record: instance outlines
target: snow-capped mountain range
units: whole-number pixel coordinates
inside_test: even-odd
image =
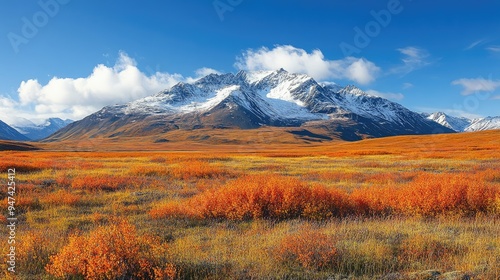
[[[236,74],[211,74],[192,83],[179,83],[171,88],[148,97],[122,105],[108,106],[93,114],[64,128],[48,138],[53,141],[77,137],[110,137],[158,134],[180,129],[191,130],[202,128],[235,128],[246,129],[266,126],[285,127],[301,127],[307,129],[322,129],[348,140],[357,140],[362,138],[409,134],[451,133],[452,130],[426,118],[398,104],[383,98],[369,95],[354,86],[341,87],[335,84],[320,84],[307,75],[290,73],[282,69],[275,71],[261,71],[253,72],[241,71]]]
[[[27,119],[24,119],[20,121],[18,120],[16,124],[10,125],[15,129],[22,134],[31,140],[40,140],[49,136],[64,127],[73,122],[72,120],[66,119],[68,120],[63,120],[59,118],[50,118],[42,121],[41,123],[37,124]]]
[[[428,119],[436,122],[457,132],[470,132],[487,130],[500,129],[500,117],[491,117],[471,119],[461,117],[457,117],[451,116],[442,112],[434,112],[436,113],[429,114],[423,113],[422,115]]]
[[[50,118],[42,121],[36,124],[34,122],[24,118],[17,118],[14,123],[9,125],[1,121],[0,122],[0,139],[7,140],[26,141],[30,140],[35,141],[40,140],[49,136],[64,127],[73,122],[72,120],[63,120],[59,118]]]

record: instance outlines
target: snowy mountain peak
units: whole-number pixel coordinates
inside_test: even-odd
[[[393,123],[400,125],[409,125],[416,118],[422,118],[398,104],[382,98],[369,95],[354,85],[343,87],[331,83],[320,85],[310,76],[303,74],[290,73],[283,69],[274,71],[241,71],[236,74],[211,74],[193,83],[180,83],[169,89],[152,96],[121,106],[114,107],[118,114],[166,114],[207,113],[221,104],[232,104],[231,108],[241,107],[257,116],[256,119],[277,121],[281,123],[294,123],[298,120],[303,121],[336,118],[340,115],[355,114],[366,118]]]
[[[235,78],[245,82],[249,84],[254,84],[260,81],[274,72],[272,71],[254,71],[250,72],[242,70],[240,71],[239,71],[235,77]]]
[[[64,120],[57,118],[48,118],[50,119],[32,121],[25,119],[12,126],[15,129],[20,133],[32,140],[39,140],[45,138],[49,136],[55,132],[73,122],[73,121],[68,119]]]
[[[466,118],[454,117],[446,114],[442,112],[436,112],[426,116],[424,116],[428,119],[436,122],[455,131],[460,132],[464,131],[470,124],[471,122],[472,121]]]
[[[472,120],[469,126],[464,129],[464,131],[468,132],[477,131],[489,130],[496,129],[500,129],[500,116],[496,117],[488,117],[480,119],[476,119]]]
[[[340,90],[339,93],[344,94],[356,95],[363,96],[371,96],[359,88],[353,85],[348,85]]]
[[[429,114],[423,113],[422,115],[428,119],[440,124],[453,130],[459,132],[468,132],[486,130],[496,129],[500,129],[500,117],[495,117],[477,118],[472,120],[467,118],[461,117],[454,117],[442,112],[434,112],[436,113]]]
[[[302,74],[290,73],[283,69],[273,71],[241,71],[236,74],[211,74],[190,83],[184,82],[156,94],[123,105],[109,106],[90,116],[72,125],[67,129],[57,134],[57,138],[71,137],[92,130],[94,134],[125,135],[124,131],[116,132],[128,126],[134,126],[128,134],[143,130],[145,134],[158,129],[163,132],[183,128],[193,129],[205,127],[218,128],[236,127],[243,128],[255,128],[263,126],[296,127],[313,125],[347,134],[345,139],[360,139],[366,135],[375,137],[380,136],[445,132],[452,131],[430,121],[398,104],[382,98],[371,96],[354,86],[342,87],[332,83],[318,84],[312,77]]]

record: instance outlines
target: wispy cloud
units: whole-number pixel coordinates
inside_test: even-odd
[[[494,46],[490,46],[486,48],[489,51],[497,53],[500,53],[500,46],[498,45],[492,45]]]
[[[465,48],[464,50],[470,50],[476,47],[485,43],[486,43],[486,39],[481,39],[476,41],[475,41]]]
[[[302,49],[287,45],[279,45],[271,49],[265,47],[255,50],[251,49],[246,51],[243,55],[237,58],[236,68],[243,70],[275,70],[282,68],[290,72],[306,74],[318,80],[335,79],[345,79],[354,81],[360,84],[367,84],[373,82],[376,78],[381,69],[373,63],[363,58],[348,57],[338,60],[330,60],[324,57],[323,53],[319,50],[315,50],[310,53]]]
[[[367,90],[366,93],[370,95],[376,96],[384,98],[391,100],[398,101],[404,99],[404,95],[400,93],[381,92],[374,90]]]
[[[411,83],[404,83],[403,85],[403,89],[408,89],[413,87],[414,85]]]
[[[492,100],[500,100],[500,95],[494,95],[496,96],[492,96],[491,99]]]
[[[390,73],[394,74],[398,74],[405,75],[411,72],[429,65],[432,63],[427,59],[431,56],[426,50],[421,48],[411,46],[409,47],[397,49],[403,56],[402,60],[403,64],[399,66],[395,67],[390,70]]]
[[[500,88],[500,81],[498,80],[479,78],[467,79],[469,78],[463,78],[456,80],[452,81],[452,85],[458,85],[463,87],[462,95],[469,95],[478,92],[490,92],[494,91],[498,88]]]

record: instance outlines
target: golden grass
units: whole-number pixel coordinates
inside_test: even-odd
[[[425,271],[431,270],[480,279],[500,279],[500,151],[498,144],[499,131],[431,136],[412,136],[367,140],[355,143],[331,143],[308,145],[275,144],[210,146],[202,144],[162,143],[156,146],[141,144],[138,138],[119,145],[97,139],[100,151],[79,152],[57,151],[62,144],[41,143],[42,151],[0,152],[1,171],[16,167],[18,231],[19,269],[16,279],[64,279],[70,277],[95,279],[102,275],[112,279],[123,277],[143,279],[267,279],[272,278],[319,279],[343,275],[369,280],[395,272],[405,277],[423,277]],[[102,255],[100,262],[91,264],[89,256]],[[1,192],[1,205],[7,205],[7,193]],[[1,213],[0,220],[6,222],[6,213]],[[0,268],[6,274],[6,262]],[[3,227],[0,234],[9,234]],[[92,246],[101,241],[102,247]]]

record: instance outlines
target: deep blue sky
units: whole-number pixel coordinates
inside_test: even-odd
[[[305,1],[221,0],[216,3],[238,4],[224,12],[222,21],[212,1],[179,0],[171,1],[50,0],[32,1],[5,0],[0,11],[0,109],[6,114],[34,118],[52,116],[78,118],[109,103],[124,102],[138,96],[154,94],[148,91],[162,87],[151,82],[136,93],[118,93],[116,88],[110,88],[109,98],[93,98],[108,94],[105,89],[96,89],[96,82],[85,88],[68,88],[76,80],[65,80],[68,84],[44,88],[51,79],[73,78],[88,78],[100,63],[117,75],[122,71],[116,65],[128,59],[131,65],[141,71],[143,76],[150,79],[157,72],[170,75],[179,74],[174,78],[181,80],[196,76],[195,71],[201,68],[210,68],[222,72],[235,72],[245,66],[235,66],[238,57],[246,59],[246,69],[273,69],[274,64],[265,63],[256,54],[278,55],[290,55],[285,64],[291,71],[308,73],[310,69],[301,71],[300,62],[293,61],[293,53],[302,53],[306,61],[313,60],[313,52],[319,49],[326,64],[336,61],[344,65],[315,77],[319,80],[336,82],[343,85],[354,84],[371,93],[389,97],[413,110],[426,111],[442,110],[455,115],[481,116],[500,115],[500,22],[498,1],[420,1],[416,0],[362,1]],[[355,43],[355,26],[363,30],[375,20],[372,14],[388,9],[388,5],[396,5],[398,12],[383,26],[377,23],[369,42],[361,47]],[[358,74],[341,74],[354,61],[361,61],[368,67],[369,77]],[[342,43],[360,47],[358,53],[344,53],[340,47]],[[57,9],[49,16],[40,3],[57,4]],[[20,89],[21,83],[36,79],[38,87]],[[33,23],[38,30],[24,35],[26,22]],[[101,82],[105,84],[114,80],[109,77]],[[257,65],[252,68],[248,63],[256,61]],[[78,102],[80,97],[84,100],[79,108]],[[13,38],[24,40],[12,43]],[[22,100],[19,95],[21,91],[25,96]],[[58,106],[51,106],[50,102],[56,102]]]

